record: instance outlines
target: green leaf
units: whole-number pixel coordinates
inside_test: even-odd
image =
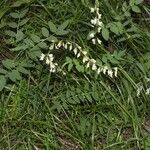
[[[28,8],[26,9],[21,12],[20,11],[19,18],[23,18],[27,13],[29,10]]]
[[[4,69],[0,68],[0,74],[6,74],[8,72]]]
[[[9,14],[12,18],[17,19],[18,19],[20,18],[20,14],[15,12],[13,12]]]
[[[55,34],[58,35],[65,35],[69,33],[69,30],[57,30]]]
[[[29,20],[29,18],[26,18],[24,19],[19,22],[19,26],[22,26],[26,24]]]
[[[10,7],[19,7],[24,4],[30,3],[32,1],[30,0],[19,0],[15,2],[14,2],[12,6]]]
[[[84,71],[84,67],[80,65],[76,65],[76,68],[78,71],[83,73]]]
[[[130,12],[127,11],[123,14],[127,17],[130,17],[131,16]]]
[[[108,41],[109,37],[109,30],[106,28],[102,28],[102,35],[105,40]]]
[[[57,42],[58,40],[55,36],[51,35],[51,36],[47,38],[47,41],[53,42]]]
[[[47,49],[48,47],[48,46],[45,42],[42,42],[38,43],[38,46],[43,49]]]
[[[44,37],[49,37],[49,30],[47,28],[43,27],[42,29],[42,33]]]
[[[33,35],[32,33],[31,38],[33,41],[33,42],[38,43],[40,42],[40,37],[34,34]]]
[[[40,57],[41,53],[41,49],[37,46],[36,46],[32,48],[29,53],[28,53],[30,58],[33,59],[37,59],[35,58]]]
[[[8,26],[12,28],[17,28],[17,23],[15,22],[10,22],[6,24],[8,25]]]
[[[23,32],[20,30],[19,30],[16,35],[16,42],[21,42],[19,41],[23,40],[24,36]]]
[[[130,0],[129,3],[129,4],[131,7],[135,4],[135,0]]]
[[[9,6],[5,7],[1,7],[0,10],[0,19],[2,19],[2,18],[6,13],[9,9],[10,10]]]
[[[5,68],[10,69],[14,68],[15,66],[14,60],[8,59],[4,60],[3,59],[2,63]]]
[[[124,11],[125,13],[128,7],[126,2],[124,2],[122,6],[123,13]]]
[[[49,20],[48,24],[51,32],[55,33],[57,29],[54,23],[50,21]]]
[[[29,71],[23,67],[19,66],[17,69],[20,73],[27,74],[29,73]]]
[[[9,79],[13,81],[14,82],[16,82],[16,80],[21,80],[22,78],[20,74],[17,70],[12,70],[12,72],[9,72],[8,75]]]
[[[15,51],[25,50],[29,47],[27,45],[21,45],[23,46],[18,46],[10,50]]]
[[[6,84],[6,80],[5,76],[1,75],[0,76],[0,91],[2,91]]]
[[[27,38],[24,40],[24,42],[25,44],[30,47],[34,47],[34,43],[31,39]]]
[[[119,29],[117,25],[116,25],[114,22],[110,28],[111,31],[117,35],[119,34],[119,30],[117,29]]]
[[[70,72],[73,67],[73,64],[71,62],[68,66],[68,72]]]
[[[58,28],[58,30],[63,31],[61,30],[65,30],[68,25],[69,25],[70,21],[71,20],[67,20],[61,24]]]
[[[141,11],[139,7],[135,5],[133,6],[132,7],[132,11],[136,12],[137,13],[141,13]]]
[[[70,57],[66,57],[66,61],[68,64],[72,63],[72,59]]]
[[[7,35],[11,37],[16,37],[16,33],[15,32],[10,30],[6,30],[5,33]]]
[[[143,3],[144,0],[136,0],[135,3],[137,5]]]
[[[93,38],[91,35],[95,35],[95,31],[93,30],[91,31],[90,31],[87,37],[87,40],[89,40]]]
[[[119,33],[122,34],[123,32],[123,24],[120,22],[116,22],[116,24],[118,28]]]

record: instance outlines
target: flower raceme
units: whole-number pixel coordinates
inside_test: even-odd
[[[99,8],[95,6],[95,8],[92,8],[91,6],[90,11],[93,15],[94,13],[94,18],[90,20],[91,26],[95,29],[91,32],[90,32],[88,37],[90,38],[88,39],[92,39],[91,40],[94,45],[97,44],[101,44],[101,40],[98,38],[96,36],[97,33],[101,33],[100,32],[102,28],[103,24],[101,20],[102,15],[100,14],[99,9]]]
[[[53,54],[50,54],[46,55],[42,53],[40,57],[40,60],[43,61],[45,60],[45,62],[48,66],[49,64],[49,71],[53,73],[56,72],[58,64],[53,62],[54,58]]]
[[[106,73],[109,77],[114,78],[112,77],[117,77],[118,68],[117,67],[111,68],[106,65],[102,66],[97,65],[97,61],[94,59],[89,57],[87,51],[83,50],[77,43],[73,43],[69,41],[65,42],[66,41],[60,41],[58,42],[52,43],[49,48],[50,50],[51,51],[55,49],[64,49],[68,51],[68,52],[72,52],[75,56],[77,58],[81,60],[86,69],[91,69],[91,70],[96,72],[99,75],[101,72],[106,75]],[[45,62],[49,67],[50,72],[54,73],[55,72],[62,71],[64,75],[64,71],[61,69],[59,69],[63,67],[61,66],[59,66],[58,63],[54,63],[54,58],[53,54],[50,54],[50,53],[46,55],[42,53],[40,57],[40,60]]]

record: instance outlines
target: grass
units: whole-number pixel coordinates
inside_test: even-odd
[[[10,7],[16,0],[11,2],[7,1],[1,3],[0,16],[2,21],[7,23],[12,21],[9,17],[9,13],[17,10],[21,10],[25,8],[29,8],[29,12],[25,15],[31,20],[22,27],[27,36],[34,34],[41,36],[40,30],[43,26],[47,28],[47,21],[51,20],[57,25],[59,25],[69,18],[71,22],[67,27],[70,31],[68,35],[64,36],[58,36],[58,40],[71,40],[78,43],[89,52],[91,57],[103,59],[109,57],[114,60],[112,51],[120,52],[125,51],[125,55],[116,63],[108,62],[113,66],[119,67],[118,78],[111,78],[103,74],[98,77],[93,74],[85,74],[75,71],[69,72],[67,76],[63,76],[60,74],[49,74],[42,62],[34,61],[28,75],[24,75],[20,81],[14,82],[8,80],[3,90],[0,94],[0,149],[17,150],[49,150],[53,149],[60,150],[76,150],[80,149],[87,150],[105,150],[109,149],[114,150],[130,150],[134,149],[141,150],[150,150],[150,104],[150,96],[145,94],[147,88],[149,88],[149,81],[145,80],[150,77],[149,71],[150,69],[149,56],[150,40],[149,21],[150,7],[143,3],[139,6],[141,10],[141,14],[135,13],[131,14],[131,21],[128,25],[126,18],[120,21],[127,24],[123,35],[117,35],[113,32],[110,32],[110,37],[108,41],[102,40],[103,45],[97,46],[93,46],[90,42],[85,39],[91,28],[89,23],[92,16],[89,12],[88,7],[95,4],[87,0],[48,0],[38,1],[34,0],[24,5],[24,4],[16,8]],[[0,36],[3,40],[0,42],[1,46],[0,55],[1,60],[9,58],[12,52],[11,60],[14,54],[16,60],[20,59],[23,60],[28,59],[28,53],[21,51],[20,53],[11,51],[11,47],[17,47],[18,43],[11,38],[6,42],[7,36],[4,31],[10,28],[7,26],[1,27]],[[115,16],[122,13],[121,8],[124,0],[115,1],[101,0],[100,5],[103,21],[106,24],[114,21]],[[137,90],[142,83],[143,89],[138,98],[137,94]],[[120,42],[117,42],[121,39],[124,39]],[[131,38],[127,38],[130,34]]]

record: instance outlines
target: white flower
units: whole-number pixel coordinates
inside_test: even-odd
[[[95,18],[91,20],[91,24],[96,25],[97,23],[97,18]]]
[[[100,27],[98,27],[97,31],[99,34],[102,28]]]
[[[89,60],[94,64],[96,63],[96,60],[94,59]]]
[[[86,51],[82,51],[83,54],[86,55],[87,55],[87,52]]]
[[[58,46],[59,49],[62,45],[62,41],[60,41],[57,46]]]
[[[118,68],[116,67],[113,69],[115,70],[114,75],[116,78],[118,73]]]
[[[72,44],[70,44],[69,49],[71,51],[73,47]]]
[[[93,13],[94,13],[95,9],[96,8],[90,8],[90,12]]]
[[[108,69],[108,74],[112,79],[113,77],[113,71],[110,69]]]
[[[85,56],[83,58],[83,63],[87,62],[89,59],[89,57]]]
[[[46,57],[46,63],[47,65],[50,64],[50,61],[48,57]]]
[[[102,69],[100,66],[97,70],[97,74],[101,74],[99,73],[103,70]]]
[[[106,72],[108,69],[107,65],[106,67],[105,65],[103,68],[103,73],[106,74]]]
[[[97,24],[98,26],[102,26],[102,22],[100,21],[98,21]]]
[[[144,94],[149,95],[150,93],[150,88],[148,88],[147,90],[146,88],[146,93]]]
[[[62,44],[63,48],[65,45],[65,43],[63,41]]]
[[[95,46],[96,42],[96,39],[92,39],[92,42]]]
[[[97,6],[96,11],[98,14],[99,12],[99,8]]]
[[[40,60],[43,61],[45,57],[45,54],[42,53],[40,57]]]
[[[54,43],[48,48],[51,50],[55,49],[54,48]]]
[[[95,34],[94,32],[91,32],[89,35],[90,38],[94,38]]]
[[[52,62],[54,58],[53,55],[54,54],[48,54],[49,60],[50,61]]]
[[[97,67],[94,63],[92,66],[92,70],[96,70],[97,68]]]
[[[79,50],[83,49],[80,47],[82,46],[79,46],[78,44],[76,45]]]
[[[143,85],[138,84],[140,85],[138,85],[137,93],[137,97],[139,97],[141,92],[143,89]]]
[[[89,68],[90,64],[89,61],[86,65],[86,68]]]
[[[98,13],[97,12],[98,18],[98,19],[102,19],[101,18],[102,15]]]
[[[69,48],[68,47],[67,42],[64,46],[65,49]]]
[[[80,55],[80,51],[77,55],[77,58],[79,58],[81,54]]]
[[[103,43],[102,42],[101,40],[97,38],[98,45],[99,44]]]
[[[73,51],[76,56],[77,53],[77,47],[76,49],[75,47]]]

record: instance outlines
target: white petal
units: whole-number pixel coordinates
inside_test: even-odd
[[[54,48],[54,43],[48,48],[51,50],[55,49]]]
[[[50,61],[48,57],[46,57],[46,63],[47,65],[50,64]]]
[[[90,12],[93,13],[95,10],[95,8],[90,8]]]
[[[108,75],[112,78],[113,78],[113,72],[110,68],[108,71]]]
[[[71,51],[73,47],[72,44],[69,46],[69,50]]]
[[[87,53],[86,51],[82,51],[82,52],[85,56]]]
[[[108,69],[107,65],[106,67],[105,65],[103,68],[103,73],[106,74],[106,72]]]
[[[60,41],[57,46],[60,48],[62,45],[62,41]]]
[[[97,38],[98,45],[99,44],[103,43],[102,42],[101,40]]]
[[[148,95],[150,94],[150,88],[147,89],[145,94]]]
[[[81,54],[80,55],[80,51],[77,55],[77,58],[79,58]]]
[[[94,64],[96,63],[96,60],[94,59],[89,60]]]
[[[92,70],[96,70],[97,68],[97,67],[94,63],[92,66]]]
[[[114,76],[117,77],[118,68],[116,67],[115,66],[114,71],[115,69]]]
[[[89,59],[87,56],[84,56],[83,59],[83,63],[87,62]]]
[[[101,74],[99,73],[103,70],[99,67],[97,71],[97,74]]]
[[[95,46],[96,42],[96,39],[92,39],[92,42]]]
[[[77,53],[77,49],[76,47],[73,51],[76,56]]]
[[[86,68],[89,68],[90,64],[89,61],[86,65]]]
[[[40,57],[40,60],[43,61],[45,57],[46,56],[42,53]]]
[[[67,43],[66,45],[65,43],[64,48],[67,49],[68,47]]]
[[[94,38],[95,34],[92,32],[89,36],[90,38]]]

